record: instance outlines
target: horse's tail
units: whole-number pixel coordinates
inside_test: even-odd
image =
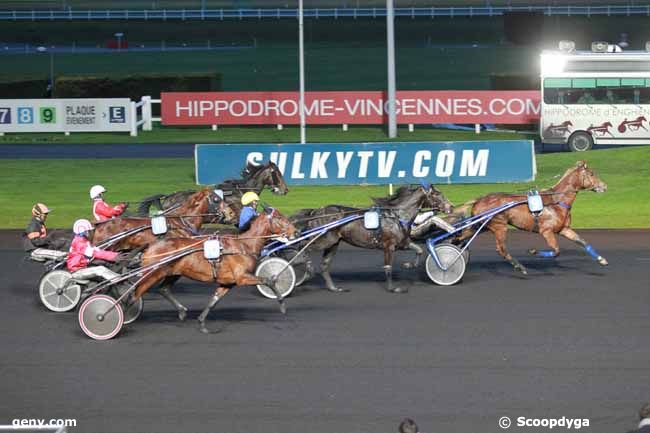
[[[157,194],[145,198],[141,201],[137,211],[139,216],[148,216],[150,211],[151,206],[155,206],[159,210],[163,209],[162,203],[162,199],[167,196],[164,194]]]

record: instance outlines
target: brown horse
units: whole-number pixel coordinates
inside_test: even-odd
[[[224,201],[219,199],[211,188],[206,188],[193,194],[180,207],[166,215],[168,230],[165,234],[164,238],[187,238],[197,234],[208,214],[216,222],[230,223],[235,221],[235,213]],[[99,243],[121,233],[142,227],[146,228],[122,239],[111,245],[110,250],[137,250],[157,241],[161,238],[154,234],[151,227],[151,218],[143,217],[119,217],[95,224],[94,242]],[[161,282],[158,292],[178,310],[178,316],[181,321],[185,319],[188,309],[178,301],[171,292],[171,288],[180,277],[170,276]]]
[[[198,234],[199,230],[205,221],[205,217],[207,214],[214,223],[231,223],[236,222],[234,213],[226,203],[217,196],[212,188],[205,188],[194,193],[176,209],[165,214],[168,227],[167,237],[187,237]],[[146,229],[120,240],[110,247],[114,250],[123,250],[141,247],[157,240],[151,229],[151,217],[119,217],[100,222],[95,222],[94,243],[100,243],[115,235],[147,225]]]
[[[242,234],[218,236],[222,249],[220,258],[214,262],[204,257],[203,244],[208,238],[200,240],[194,239],[166,239],[151,245],[143,254],[141,265],[147,266],[184,249],[194,249],[195,251],[171,263],[158,267],[142,278],[138,285],[134,297],[139,298],[158,281],[164,278],[176,276],[184,276],[195,280],[209,283],[216,282],[217,287],[208,304],[198,318],[201,331],[205,333],[209,332],[205,326],[205,320],[210,311],[232,287],[263,284],[269,286],[276,294],[282,313],[287,311],[281,294],[276,290],[272,280],[262,280],[253,274],[259,254],[271,235],[277,235],[291,238],[295,236],[296,230],[289,220],[274,209],[267,209],[254,220],[249,230]]]
[[[583,247],[587,252],[603,266],[608,264],[607,260],[598,254],[591,245],[582,238],[570,227],[571,219],[571,208],[580,190],[590,190],[600,193],[607,191],[607,185],[588,167],[586,161],[578,161],[575,166],[567,170],[560,180],[551,188],[541,192],[544,208],[538,216],[534,216],[528,209],[527,202],[496,215],[486,227],[495,234],[497,252],[505,259],[512,264],[515,269],[526,275],[528,271],[519,261],[511,256],[506,247],[506,238],[509,224],[521,230],[540,233],[551,250],[529,250],[530,253],[539,257],[556,257],[561,252],[555,235],[559,234]],[[476,215],[512,201],[526,201],[527,195],[513,195],[502,193],[494,193],[481,197],[473,202],[472,215]],[[464,233],[463,238],[467,237],[472,233]]]

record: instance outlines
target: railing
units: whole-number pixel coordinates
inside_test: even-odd
[[[159,99],[152,99],[151,96],[142,96],[140,102],[131,101],[131,111],[132,115],[130,120],[131,124],[130,133],[131,136],[137,136],[138,127],[142,126],[142,131],[152,131],[152,121],[161,122],[161,117],[152,117],[152,104],[155,103],[160,104],[161,100]],[[138,108],[140,108],[141,115],[138,121]]]
[[[0,20],[9,21],[78,20],[211,20],[238,19],[274,19],[297,18],[298,10],[290,8],[264,9],[218,9],[212,10],[192,9],[170,10],[65,10],[0,11]],[[650,15],[650,4],[646,5],[574,6],[505,6],[459,7],[395,8],[395,16],[400,17],[421,18],[452,17],[499,16],[509,12],[539,12],[549,16],[554,15],[572,16],[577,15],[587,16],[598,15],[613,16]],[[304,17],[313,19],[326,18],[380,18],[386,16],[386,8],[313,8],[304,10]]]

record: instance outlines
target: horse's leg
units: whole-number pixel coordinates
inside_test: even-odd
[[[557,257],[560,252],[558,243],[555,235],[552,230],[547,230],[539,232],[547,243],[547,245],[552,249],[548,250],[543,250],[529,249],[529,253],[538,257],[549,258]]]
[[[207,305],[201,313],[198,318],[199,323],[200,327],[200,331],[205,334],[213,333],[217,333],[219,331],[209,331],[205,325],[205,321],[209,313],[214,306],[227,294],[230,289],[225,287],[218,287],[215,291],[213,295]]]
[[[332,260],[336,253],[339,243],[338,242],[333,245],[325,249],[323,253],[323,257],[320,266],[322,275],[326,283],[328,290],[335,292],[344,292],[349,290],[340,288],[335,285],[329,272],[330,265]]]
[[[392,283],[392,267],[393,255],[396,248],[392,245],[391,245],[384,248],[384,269],[386,280],[386,291],[393,293],[407,293],[408,290],[397,287],[393,288]]]
[[[402,267],[405,269],[410,269],[417,268],[419,265],[421,257],[424,253],[424,251],[422,247],[417,244],[413,242],[409,242],[408,248],[415,251],[415,261],[413,262],[406,262],[402,263]]]
[[[608,266],[608,261],[603,257],[594,249],[592,245],[588,243],[578,235],[575,231],[568,227],[566,227],[560,231],[560,235],[570,240],[575,242],[579,245],[583,247],[588,254],[598,261],[601,266]]]
[[[262,279],[254,275],[244,272],[237,274],[236,272],[235,277],[237,286],[251,286],[259,284],[265,285],[270,288],[274,293],[279,304],[281,313],[286,315],[286,304],[284,299],[282,295],[276,287],[276,282],[277,282],[275,277]]]
[[[180,279],[180,276],[171,276],[164,279],[161,283],[159,290],[160,295],[164,297],[168,301],[176,308],[178,312],[178,316],[180,321],[184,321],[187,315],[188,309],[177,300],[173,295],[171,291],[171,287]]]
[[[513,266],[515,270],[519,271],[524,275],[528,274],[527,270],[518,260],[511,256],[507,249],[505,244],[507,233],[507,227],[505,224],[501,224],[497,227],[491,226],[490,229],[495,234],[497,252]]]

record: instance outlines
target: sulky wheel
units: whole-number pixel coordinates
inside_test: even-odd
[[[284,299],[295,289],[296,275],[294,269],[286,260],[278,257],[270,257],[259,262],[255,274],[257,277],[270,279],[276,276],[276,284],[275,286]],[[268,286],[259,284],[257,287],[259,292],[264,296],[271,299],[276,299],[275,293]]]
[[[296,279],[295,286],[297,287],[301,285],[306,281],[309,276],[308,267],[308,261],[306,255],[305,257],[306,252],[304,252],[294,260],[291,264],[296,275]],[[278,256],[288,261],[290,261],[297,255],[299,251],[293,248],[286,248],[278,252]]]
[[[443,268],[440,268],[432,256],[428,255],[425,265],[427,274],[432,281],[439,285],[453,285],[462,279],[466,269],[466,265],[464,257],[460,254],[461,249],[451,244],[440,244],[435,246],[435,250],[439,261]]]
[[[469,263],[470,259],[470,253],[469,248],[467,248],[463,251],[462,251],[462,255],[465,260],[465,263],[466,267]],[[456,246],[457,247],[462,250],[463,247],[464,247],[464,243],[462,241],[457,243],[455,242],[442,242],[445,243],[449,243]]]
[[[124,315],[124,324],[128,324],[132,323],[138,319],[141,314],[143,310],[143,298],[141,297],[134,301],[132,300],[131,295],[127,295],[122,301],[121,304]],[[114,295],[117,300],[120,297],[128,290],[129,286],[127,285],[118,285],[114,290]]]
[[[91,338],[98,340],[104,340],[112,338],[120,332],[124,322],[124,317],[122,309],[120,305],[115,303],[115,299],[107,295],[93,295],[84,301],[79,310],[78,316],[80,325],[84,333]]]
[[[72,277],[69,272],[62,270],[54,270],[45,274],[41,279],[39,283],[39,296],[41,301],[50,311],[59,312],[66,312],[72,310],[78,305],[81,295],[81,289],[80,285],[72,281]]]

